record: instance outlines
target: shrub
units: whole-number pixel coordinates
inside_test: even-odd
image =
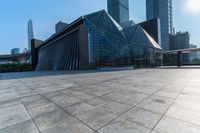
[[[32,69],[32,65],[30,64],[0,64],[0,72],[16,72],[31,71]]]

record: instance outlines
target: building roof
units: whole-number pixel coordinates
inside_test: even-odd
[[[113,35],[114,36],[131,44],[136,45],[141,45],[158,49],[162,49],[161,48],[151,36],[138,24],[137,25],[133,25],[136,23],[132,22],[129,22],[128,25],[126,24],[125,28],[124,28],[117,23],[105,10],[101,10],[97,12],[96,12],[86,15],[80,17],[74,21],[65,28],[59,32],[54,34],[49,38],[40,46],[38,47],[40,48],[44,46],[50,42],[58,38],[78,25],[79,25],[85,22],[83,21],[86,19],[93,23],[98,29]]]

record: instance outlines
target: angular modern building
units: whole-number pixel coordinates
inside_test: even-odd
[[[129,0],[107,0],[108,12],[115,21],[120,24],[125,22],[129,21]]]
[[[161,29],[161,45],[164,50],[169,50],[170,48],[170,34],[173,34],[173,19],[172,4],[172,0],[146,0],[146,12],[147,20],[153,19],[154,18],[158,18],[160,19]]]
[[[146,31],[147,31],[147,32],[161,47],[161,36],[160,23],[160,19],[156,18],[154,19],[153,19],[143,22],[139,23],[140,26]]]
[[[35,70],[73,70],[94,69],[98,69],[104,67],[119,67],[124,66],[147,67],[154,66],[161,61],[160,57],[158,53],[161,49],[161,48],[155,40],[138,24],[124,26],[123,29],[106,11],[102,10],[88,15],[82,16],[70,24],[62,30],[60,32],[56,33],[48,39],[46,41],[42,42],[40,46],[36,47],[32,53],[34,53],[33,59],[35,66]],[[32,40],[32,45],[35,46],[36,45],[34,40]]]

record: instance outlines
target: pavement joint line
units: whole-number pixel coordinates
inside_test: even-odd
[[[55,103],[48,98],[47,98],[42,94],[41,94],[36,91],[30,86],[29,86],[22,80],[18,79],[18,81],[23,82],[25,84],[26,84],[27,87],[31,89],[31,90],[35,92],[39,95],[40,95],[46,99],[47,100],[51,102],[55,105],[57,106],[65,112],[79,121],[90,128],[91,129],[95,131],[98,131],[100,129],[96,130],[94,129],[87,124],[85,123],[81,120],[76,117],[70,113],[66,111],[66,110]],[[118,80],[122,78],[120,77],[120,78],[113,79],[110,81]],[[147,72],[143,72],[141,73],[136,74],[138,75],[146,73]],[[122,76],[127,78],[128,77],[133,77],[131,76]],[[136,105],[133,107],[132,107],[133,109]],[[28,110],[27,111],[29,114]],[[109,82],[108,80],[107,82]],[[103,81],[102,83],[104,83]],[[98,82],[97,84],[99,84]],[[118,116],[117,118],[119,118]]]
[[[189,83],[190,81],[191,83],[191,78],[196,74],[192,74],[194,75],[190,76],[190,78],[187,83],[186,83],[182,89],[182,90],[176,97],[167,109],[162,115],[160,119],[158,121],[154,126],[150,132],[151,133],[154,129],[156,132],[155,128],[162,119],[166,114],[167,112],[175,102],[180,95],[182,91],[183,92],[185,88]],[[177,78],[177,80],[178,80],[178,79]]]
[[[63,111],[69,115],[73,118],[75,118],[77,120],[91,129],[95,132],[95,128],[94,130],[92,127],[85,123],[81,120],[76,117],[64,109],[64,108],[50,100],[50,99],[46,97],[42,94],[39,93],[34,90],[32,91],[34,91],[39,95],[41,96],[47,100],[55,105]],[[33,89],[28,86],[27,87],[28,87],[32,90]],[[22,80],[21,82],[23,82]]]
[[[113,78],[108,80],[99,81],[101,82],[93,83],[88,85],[88,86],[97,85],[102,83],[106,83],[106,82],[115,81],[115,80],[119,80],[123,78],[129,78],[129,77],[138,76],[139,75],[145,74],[146,72],[149,72],[149,71],[141,72],[141,73],[138,73],[134,75],[129,75],[129,76],[121,76],[121,77]],[[133,72],[134,70],[132,70]],[[86,86],[87,86],[87,85]]]
[[[20,102],[26,110],[26,111],[29,115],[31,119],[29,119],[33,122],[37,129],[39,133],[41,133],[39,129],[35,123],[35,122],[30,114],[27,109],[24,105],[22,101],[21,102],[21,98],[15,98],[20,101]],[[27,120],[19,123],[17,123],[13,125],[11,125],[7,127],[3,128],[4,129],[11,127],[12,127],[19,124],[30,120]],[[9,80],[9,84],[12,84],[10,82]],[[16,91],[15,88],[14,90]],[[13,100],[14,100],[14,99],[13,98]],[[15,104],[15,106],[16,106],[16,105]],[[1,129],[0,128],[0,130],[1,130]]]
[[[130,111],[131,110],[144,101],[148,99],[154,95],[156,93],[162,90],[169,85],[166,85],[162,87],[154,93],[150,95],[141,101],[139,102],[131,108],[125,112],[121,114],[108,123],[103,126],[97,130],[95,131],[99,131],[100,130],[114,121],[122,116],[126,113]],[[176,80],[175,81],[171,81],[171,83],[175,82]],[[143,125],[143,127],[144,127],[144,126]],[[151,130],[151,129],[150,128],[150,130]]]
[[[55,103],[49,99],[45,97],[46,96],[39,94],[49,101],[55,105],[69,115],[73,118],[74,118],[83,124],[87,126],[94,131],[96,130],[92,128],[92,127],[85,123],[81,120],[67,111],[62,107],[59,105]]]
[[[38,94],[41,95],[41,94],[34,90],[33,90],[34,89],[29,86],[26,87],[28,87],[32,90],[34,91]],[[20,81],[24,83],[22,80],[18,80]],[[131,76],[125,76],[128,77],[133,77]],[[56,103],[54,103],[51,101],[54,105]],[[88,125],[86,124],[82,122],[83,124]],[[27,112],[29,113],[28,110]],[[117,78],[116,80],[118,80]],[[43,97],[44,97],[44,96],[43,95]],[[45,98],[46,98],[46,97],[45,96]],[[61,106],[61,108],[62,108],[62,107]],[[64,111],[65,111],[65,110],[64,109]],[[75,118],[76,118],[76,117],[75,116]],[[80,120],[79,119],[79,121],[80,121]],[[37,126],[37,125],[36,124],[36,126]]]
[[[20,101],[23,105],[30,117],[37,129],[39,133],[41,133],[41,132],[39,128],[36,124],[36,123],[31,115],[28,110],[24,105],[23,100],[22,102],[21,98],[19,98]],[[16,90],[15,89],[15,91],[16,91]]]
[[[172,99],[170,103],[172,103],[167,105],[170,106],[166,109],[169,110],[171,106],[172,107],[174,103],[184,90],[185,89],[186,89],[185,87],[193,81],[194,81],[193,78],[191,78],[194,73],[194,71],[191,75],[191,73],[182,74],[175,74],[173,75],[175,79],[174,81],[175,81],[177,85],[179,84],[186,83],[185,86],[180,87],[182,91],[178,92],[178,94],[175,99],[171,98],[168,99]],[[167,77],[165,83],[168,82],[168,84],[164,84],[161,86],[156,88],[161,88],[151,94],[153,96],[158,92],[163,90],[162,88],[169,85],[172,80],[171,80],[168,78]],[[18,87],[22,86],[20,85],[21,83],[18,84],[15,80],[14,82],[13,76],[15,78],[17,78],[17,75],[12,75],[10,76],[5,74],[3,75],[8,77],[11,78],[7,80],[9,83],[10,84],[16,83],[20,86]],[[36,91],[36,94],[34,95],[38,95],[37,94],[42,96],[46,99],[50,99],[45,97],[45,93],[43,96],[43,92],[41,95],[40,92],[41,91]],[[27,89],[30,88],[30,90],[35,91],[35,89],[27,84],[26,86],[28,87]],[[162,119],[163,118],[161,118],[151,131],[156,131],[155,128],[157,125]],[[135,75],[131,76],[127,73],[130,76],[123,76],[126,80],[127,78],[130,79],[127,77],[134,77],[133,80],[135,79]],[[57,106],[61,109],[63,110],[65,108],[57,105],[51,101],[51,103],[56,105]],[[195,125],[197,124],[192,123],[187,121],[187,118],[186,121],[182,120],[179,121],[181,121],[185,122]],[[110,75],[108,75],[108,77],[110,76],[112,77],[121,78],[123,77],[116,77],[118,76],[114,74],[114,76]],[[179,78],[179,79],[177,82],[176,77],[180,77],[183,76],[186,78]],[[82,122],[75,117],[71,116],[75,119],[76,119],[82,123]],[[33,79],[33,83],[35,83],[37,78],[35,79]],[[163,116],[161,117],[166,116],[167,116],[166,114],[167,110],[164,115],[162,112]],[[164,76],[166,76],[162,73],[161,72],[161,77]],[[19,79],[20,82],[24,80],[20,78]],[[15,88],[14,86],[14,90],[17,90],[16,86]],[[64,110],[67,114],[72,115],[70,114]],[[88,82],[83,82],[83,86],[84,84],[84,83],[88,84],[86,83]],[[187,75],[188,74],[189,78],[186,77]],[[104,83],[104,81],[102,81],[100,82]],[[146,99],[146,98],[141,101],[141,102]],[[87,126],[84,122],[83,124]],[[147,76],[150,76],[148,73]],[[162,97],[166,97],[164,96],[159,96]],[[168,116],[171,118],[173,118],[173,117]],[[118,79],[115,79],[112,81],[116,80]],[[26,80],[30,81],[29,79]],[[135,91],[138,93],[140,92]],[[37,127],[36,123],[35,126]],[[198,76],[196,75],[195,75],[196,77]],[[176,84],[172,85],[175,86],[175,85]],[[84,85],[87,86],[89,86],[88,85]],[[141,125],[141,126],[145,127],[142,125]],[[169,73],[172,74],[174,73]],[[114,78],[110,79],[111,80]],[[115,101],[117,100],[112,100]],[[28,110],[27,112],[29,113]],[[136,77],[138,77],[137,75]],[[99,79],[101,80],[101,78]],[[131,79],[133,78],[129,78]],[[26,87],[24,88],[26,89]],[[78,89],[77,91],[79,91]],[[54,92],[56,92],[55,90]],[[168,98],[167,96],[166,98]],[[82,102],[84,102],[83,100]],[[137,106],[136,104],[135,106]],[[179,118],[181,119],[183,118]],[[198,124],[197,126],[199,126]],[[198,74],[199,76],[199,73]],[[26,75],[25,76],[26,78]],[[81,82],[80,83],[81,85]],[[148,100],[148,97],[147,98]],[[133,107],[134,109],[134,106]],[[175,119],[177,118],[174,118]],[[178,120],[180,119],[177,119]]]
[[[179,121],[180,121],[193,125],[200,127],[200,124],[193,123],[188,121],[176,118],[175,118],[171,116],[166,115],[167,117],[178,120]]]

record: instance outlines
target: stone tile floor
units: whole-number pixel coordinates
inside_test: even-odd
[[[8,73],[0,74],[0,133],[200,133],[200,69],[191,69],[147,69],[106,72],[81,72],[77,73],[73,72],[38,72],[16,73]]]

